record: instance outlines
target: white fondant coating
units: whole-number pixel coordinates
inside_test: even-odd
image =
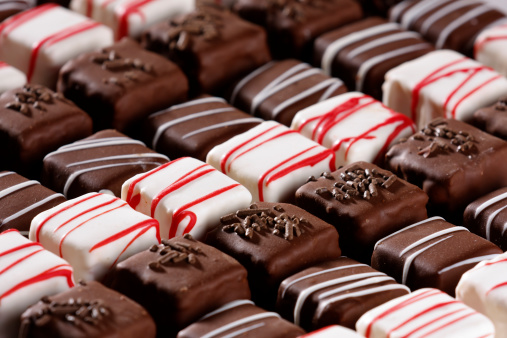
[[[15,89],[23,86],[26,82],[26,77],[24,73],[17,69],[3,62],[0,62],[0,95],[9,90]]]
[[[301,338],[338,338],[336,337],[345,338],[362,338],[364,337],[351,329],[336,325],[332,325],[309,333],[300,337]]]
[[[494,69],[504,76],[507,76],[507,59],[505,56],[505,52],[507,49],[507,24],[502,24],[483,30],[477,37],[474,45],[475,59],[479,62]]]

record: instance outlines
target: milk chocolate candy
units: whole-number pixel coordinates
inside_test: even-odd
[[[0,3],[0,22],[11,16],[20,12],[28,9],[35,6],[35,0],[5,0]]]
[[[507,140],[507,97],[502,97],[499,101],[492,105],[487,107],[484,107],[476,111],[473,115],[471,122],[473,125],[484,131],[502,139]]]

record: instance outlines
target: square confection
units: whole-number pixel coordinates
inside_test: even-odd
[[[193,100],[174,106],[151,115],[145,120],[143,137],[152,148],[174,159],[186,156],[194,157],[205,162],[208,153],[213,147],[220,144],[237,135],[249,130],[263,121],[236,109],[226,103],[224,99],[204,95]]]
[[[55,87],[57,81],[59,69],[68,61],[83,53],[110,45],[113,41],[112,31],[107,27],[55,4],[46,4],[23,12],[4,21],[0,27],[0,60],[4,61],[23,71],[26,75],[28,82],[45,85],[51,88]]]
[[[183,101],[187,98],[188,82],[182,71],[173,63],[163,57],[145,50],[135,41],[126,38],[111,46],[98,51],[83,54],[70,61],[61,69],[58,84],[58,90],[92,116],[94,123],[94,128],[98,130],[111,127],[123,132],[135,132],[140,121],[151,113]]]
[[[334,155],[331,151],[278,123],[274,121],[267,121],[215,147],[208,153],[207,162],[227,175],[241,183],[252,193],[253,201],[280,202],[294,201],[294,192],[311,176],[317,176],[324,172],[332,171],[335,167]]]
[[[383,89],[383,101],[385,105],[394,110],[412,118],[420,129],[436,117],[452,118],[465,121],[469,121],[476,110],[494,103],[507,92],[507,79],[491,69],[454,51],[446,50],[441,50],[432,52],[394,68],[387,72]]]
[[[45,297],[37,303],[31,306],[22,314],[21,321],[20,337],[51,337],[55,338],[74,337],[88,338],[113,336],[129,338],[134,337],[156,338],[156,332],[155,323],[149,314],[138,304],[119,293],[104,286],[97,282],[92,281],[88,282],[81,282],[75,287],[67,291],[49,297]]]
[[[267,45],[266,34],[262,28],[245,21],[229,11],[217,7],[205,6],[193,12],[161,23],[149,28],[143,35],[143,44],[145,48],[164,55],[178,64],[189,78],[192,91],[197,93],[202,92],[216,93],[224,86],[271,60],[270,52]]]
[[[267,120],[275,120],[285,125],[289,126],[295,114],[302,109],[333,96],[344,93],[347,89],[341,80],[327,76],[320,70],[309,65],[293,59],[279,61],[273,61],[257,69],[233,85],[228,96],[229,102],[240,109]]]
[[[8,230],[0,233],[0,336],[8,338],[17,337],[20,325],[20,316],[26,308],[44,297],[62,292],[74,286],[72,267],[67,262],[46,250],[39,243],[34,243],[25,238],[16,230]]]
[[[61,147],[44,158],[43,165],[42,181],[44,185],[64,194],[68,198],[74,198],[90,192],[106,192],[118,197],[121,197],[121,187],[126,180],[137,174],[143,173],[170,161],[165,155],[159,154],[146,147],[141,141],[132,139],[114,130],[103,130],[89,137]]]
[[[28,85],[6,92],[0,96],[0,145],[0,170],[12,170],[27,176],[38,178],[42,164],[42,160],[45,155],[63,145],[88,136],[92,133],[92,121],[88,115],[71,102],[65,99],[61,94],[53,92],[45,87],[33,85]]]
[[[436,288],[454,296],[456,286],[463,273],[481,261],[495,257],[503,252],[496,245],[470,232],[464,227],[454,225],[439,217],[434,217],[406,227],[378,241],[374,250],[371,261],[371,266],[393,277],[399,282],[406,285],[412,290],[428,287]]]
[[[0,22],[15,14],[28,9],[35,6],[36,0],[4,0],[0,2]]]
[[[507,324],[505,320],[507,316],[507,295],[504,290],[507,285],[507,254],[505,253],[490,260],[486,260],[481,262],[463,275],[456,289],[456,298],[472,308],[488,317],[495,325],[495,337],[507,337]]]
[[[429,196],[428,211],[432,214],[455,218],[459,220],[466,206],[474,200],[494,190],[507,186],[507,178],[504,174],[507,170],[507,142],[485,133],[474,127],[456,120],[436,119],[419,132],[412,136],[407,140],[393,146],[386,155],[386,168],[409,182],[422,188]]]
[[[405,337],[412,335],[419,337],[455,337],[464,338],[485,337],[492,338],[495,333],[494,326],[488,318],[442,292],[434,289],[422,289],[405,296],[394,299],[369,311],[361,317],[356,326],[357,332],[365,337],[372,338]]]
[[[36,181],[29,180],[13,172],[0,172],[0,232],[12,228],[17,230],[27,237],[31,221],[36,215],[61,203],[66,201],[65,197],[41,185]]]
[[[487,107],[482,108],[474,112],[472,119],[470,123],[482,130],[486,131],[486,132],[503,139],[507,141],[507,96],[502,96],[499,101],[492,105]]]
[[[163,241],[161,245],[156,245],[118,264],[109,277],[107,284],[112,288],[126,295],[144,306],[153,317],[157,325],[157,335],[163,337],[173,337],[179,331],[208,313],[234,300],[250,298],[250,292],[247,281],[247,272],[236,260],[216,249],[195,240],[188,234],[183,237],[179,237]]]
[[[221,217],[220,226],[206,235],[206,242],[238,260],[247,269],[252,298],[258,305],[270,308],[275,304],[277,291],[280,284],[285,278],[310,266],[324,261],[338,258],[341,253],[338,242],[338,233],[332,226],[302,209],[290,204],[265,202],[253,204],[249,207]]]
[[[202,239],[207,232],[218,226],[220,215],[248,206],[252,198],[248,190],[237,182],[216,170],[211,166],[194,158],[184,157],[169,162],[144,174],[139,174],[129,179],[123,184],[121,196],[134,209],[158,220],[162,238],[170,238],[189,233],[197,239]]]
[[[397,23],[390,23],[384,19],[377,17],[371,17],[345,26],[322,35],[316,39],[314,46],[314,64],[322,68],[326,74],[341,78],[349,89],[360,91],[372,96],[378,100],[382,98],[381,87],[384,81],[384,77],[387,71],[407,61],[414,59],[434,50],[433,46],[424,40],[418,33],[405,31]]]
[[[178,333],[177,338],[221,337],[235,337],[235,336],[248,337],[292,338],[299,337],[305,333],[301,328],[288,322],[280,317],[280,315],[274,312],[268,312],[254,305],[253,301],[245,300],[238,300],[227,304],[201,318],[200,320],[192,324]]]
[[[23,86],[26,82],[26,75],[19,70],[11,66],[6,63],[0,61],[0,95],[9,90],[15,89]]]
[[[412,135],[416,129],[411,119],[386,107],[380,102],[367,95],[357,92],[349,92],[310,106],[298,112],[292,121],[291,128],[297,131],[306,137],[330,149],[335,153],[336,165],[343,165],[359,161],[366,161],[381,165],[384,160],[385,154],[391,145],[402,139]]]
[[[410,293],[409,289],[405,286],[397,283],[394,279],[366,265],[345,257],[310,267],[289,277],[282,282],[278,291],[277,308],[284,318],[291,321],[309,331],[335,324],[354,329],[356,321],[367,311],[392,299]]]
[[[36,216],[32,221],[29,236],[30,240],[40,243],[48,250],[68,261],[74,269],[77,279],[101,281],[107,272],[116,264],[154,244],[160,243],[159,225],[157,221],[131,209],[128,204],[118,198],[106,194],[90,193],[65,202]]]
[[[427,40],[434,44],[437,49],[451,49],[471,57],[473,54],[473,46],[475,38],[484,28],[506,21],[505,14],[482,1],[454,0],[409,0],[400,3],[392,8],[389,14],[389,19],[392,21],[400,22],[403,28],[417,31]]]
[[[485,29],[476,37],[474,45],[474,58],[481,63],[494,69],[504,76],[507,76],[507,61],[504,56],[504,52],[507,47],[507,23],[496,25]]]
[[[306,210],[335,226],[340,235],[340,242],[344,255],[366,263],[370,262],[375,243],[382,238],[413,223],[423,220],[427,217],[426,206],[429,197],[419,188],[399,178],[392,173],[367,162],[356,162],[331,173],[327,173],[317,179],[314,178],[299,188],[296,193],[296,204]]]
[[[149,27],[164,20],[189,12],[195,9],[195,0],[174,1],[162,0],[77,0],[72,0],[70,4],[71,9],[104,24],[112,29],[117,41],[127,36],[135,39],[139,38],[144,30]]]

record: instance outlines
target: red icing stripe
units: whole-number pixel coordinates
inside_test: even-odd
[[[9,65],[7,63],[0,61],[0,68],[8,67]]]
[[[19,14],[14,16],[0,24],[0,38],[3,34],[7,35],[11,32],[18,27],[42,14],[59,6],[53,3],[45,4],[23,12]]]
[[[486,44],[489,42],[501,40],[507,40],[507,35],[500,35],[496,36],[490,36],[483,39],[474,45],[474,58],[477,59],[477,55],[478,53],[484,46]],[[497,28],[507,28],[507,25],[501,25],[494,27]]]
[[[19,234],[19,231],[16,229],[10,229],[0,232],[0,236],[8,233],[15,232]]]
[[[97,205],[91,208],[85,210],[77,214],[70,218],[66,221],[62,223],[57,227],[55,228],[54,232],[56,232],[66,225],[70,223],[72,221],[86,214],[95,210],[113,203],[117,200],[113,199],[111,200]]]
[[[494,290],[499,289],[497,288],[505,287],[507,286],[507,282],[504,282],[500,283],[490,288],[486,293],[486,295],[487,295]]]
[[[129,16],[135,14],[140,16],[142,21],[145,22],[145,17],[143,13],[139,9],[143,6],[153,1],[154,0],[137,0],[120,7],[118,11],[118,23],[117,40],[118,40],[129,35],[129,25],[128,20]]]
[[[28,254],[17,260],[2,270],[0,270],[0,275],[4,274],[7,271],[17,265],[31,257],[38,253],[43,252],[44,250],[42,247],[41,248]]]
[[[442,329],[465,319],[469,317],[474,315],[478,315],[479,314],[475,312],[471,312],[455,319],[440,326],[431,331],[426,333],[425,336],[431,336],[433,333],[437,332]]]
[[[13,248],[3,252],[0,252],[0,257],[5,256],[10,254],[21,250],[27,248],[32,247],[36,247],[43,248],[41,244],[39,243],[34,242],[30,242]],[[18,230],[12,229],[1,233],[1,235],[5,234],[9,232],[16,232],[19,234]],[[13,230],[15,231],[10,231]]]
[[[451,113],[452,117],[454,118],[456,114],[456,111],[459,105],[467,98],[477,91],[481,89],[490,83],[498,79],[502,78],[502,76],[501,75],[497,75],[492,78],[486,81],[480,85],[476,87],[461,98],[455,105]]]

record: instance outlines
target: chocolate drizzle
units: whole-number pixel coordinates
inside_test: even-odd
[[[14,110],[28,116],[32,116],[32,109],[45,112],[47,111],[46,106],[54,103],[54,100],[59,100],[68,103],[61,93],[56,93],[45,87],[40,85],[28,85],[23,86],[22,90],[15,93],[15,97],[14,101],[10,102],[5,105],[5,108]]]
[[[269,4],[269,8],[275,10],[280,11],[283,15],[296,21],[301,22],[306,19],[306,8],[311,7],[319,9],[325,10],[325,5],[326,1],[322,0],[270,0]]]
[[[141,60],[136,58],[134,59],[121,57],[116,51],[109,51],[103,50],[101,54],[91,56],[91,61],[100,65],[104,69],[115,73],[122,72],[121,77],[117,77],[113,76],[109,78],[105,78],[101,81],[108,84],[110,83],[115,85],[122,86],[131,81],[137,81],[139,77],[138,72],[141,72],[149,74],[153,72],[153,65],[145,63]]]
[[[272,208],[258,208],[256,204],[252,204],[249,209],[242,209],[234,213],[226,215],[221,218],[221,223],[230,223],[223,226],[222,230],[226,232],[234,232],[244,238],[253,239],[254,232],[269,231],[273,234],[282,237],[287,240],[291,240],[295,237],[299,237],[305,230],[301,228],[303,223],[309,223],[306,219],[298,217],[294,215],[288,215],[280,205],[276,205]]]
[[[185,262],[189,264],[196,264],[197,260],[196,254],[201,254],[202,252],[201,248],[197,246],[192,246],[187,243],[178,241],[163,239],[161,245],[154,245],[150,247],[149,251],[160,254],[161,257],[155,261],[149,263],[148,266],[151,270],[158,271],[164,271],[163,266]],[[194,240],[190,234],[186,234],[182,237],[189,240]]]

